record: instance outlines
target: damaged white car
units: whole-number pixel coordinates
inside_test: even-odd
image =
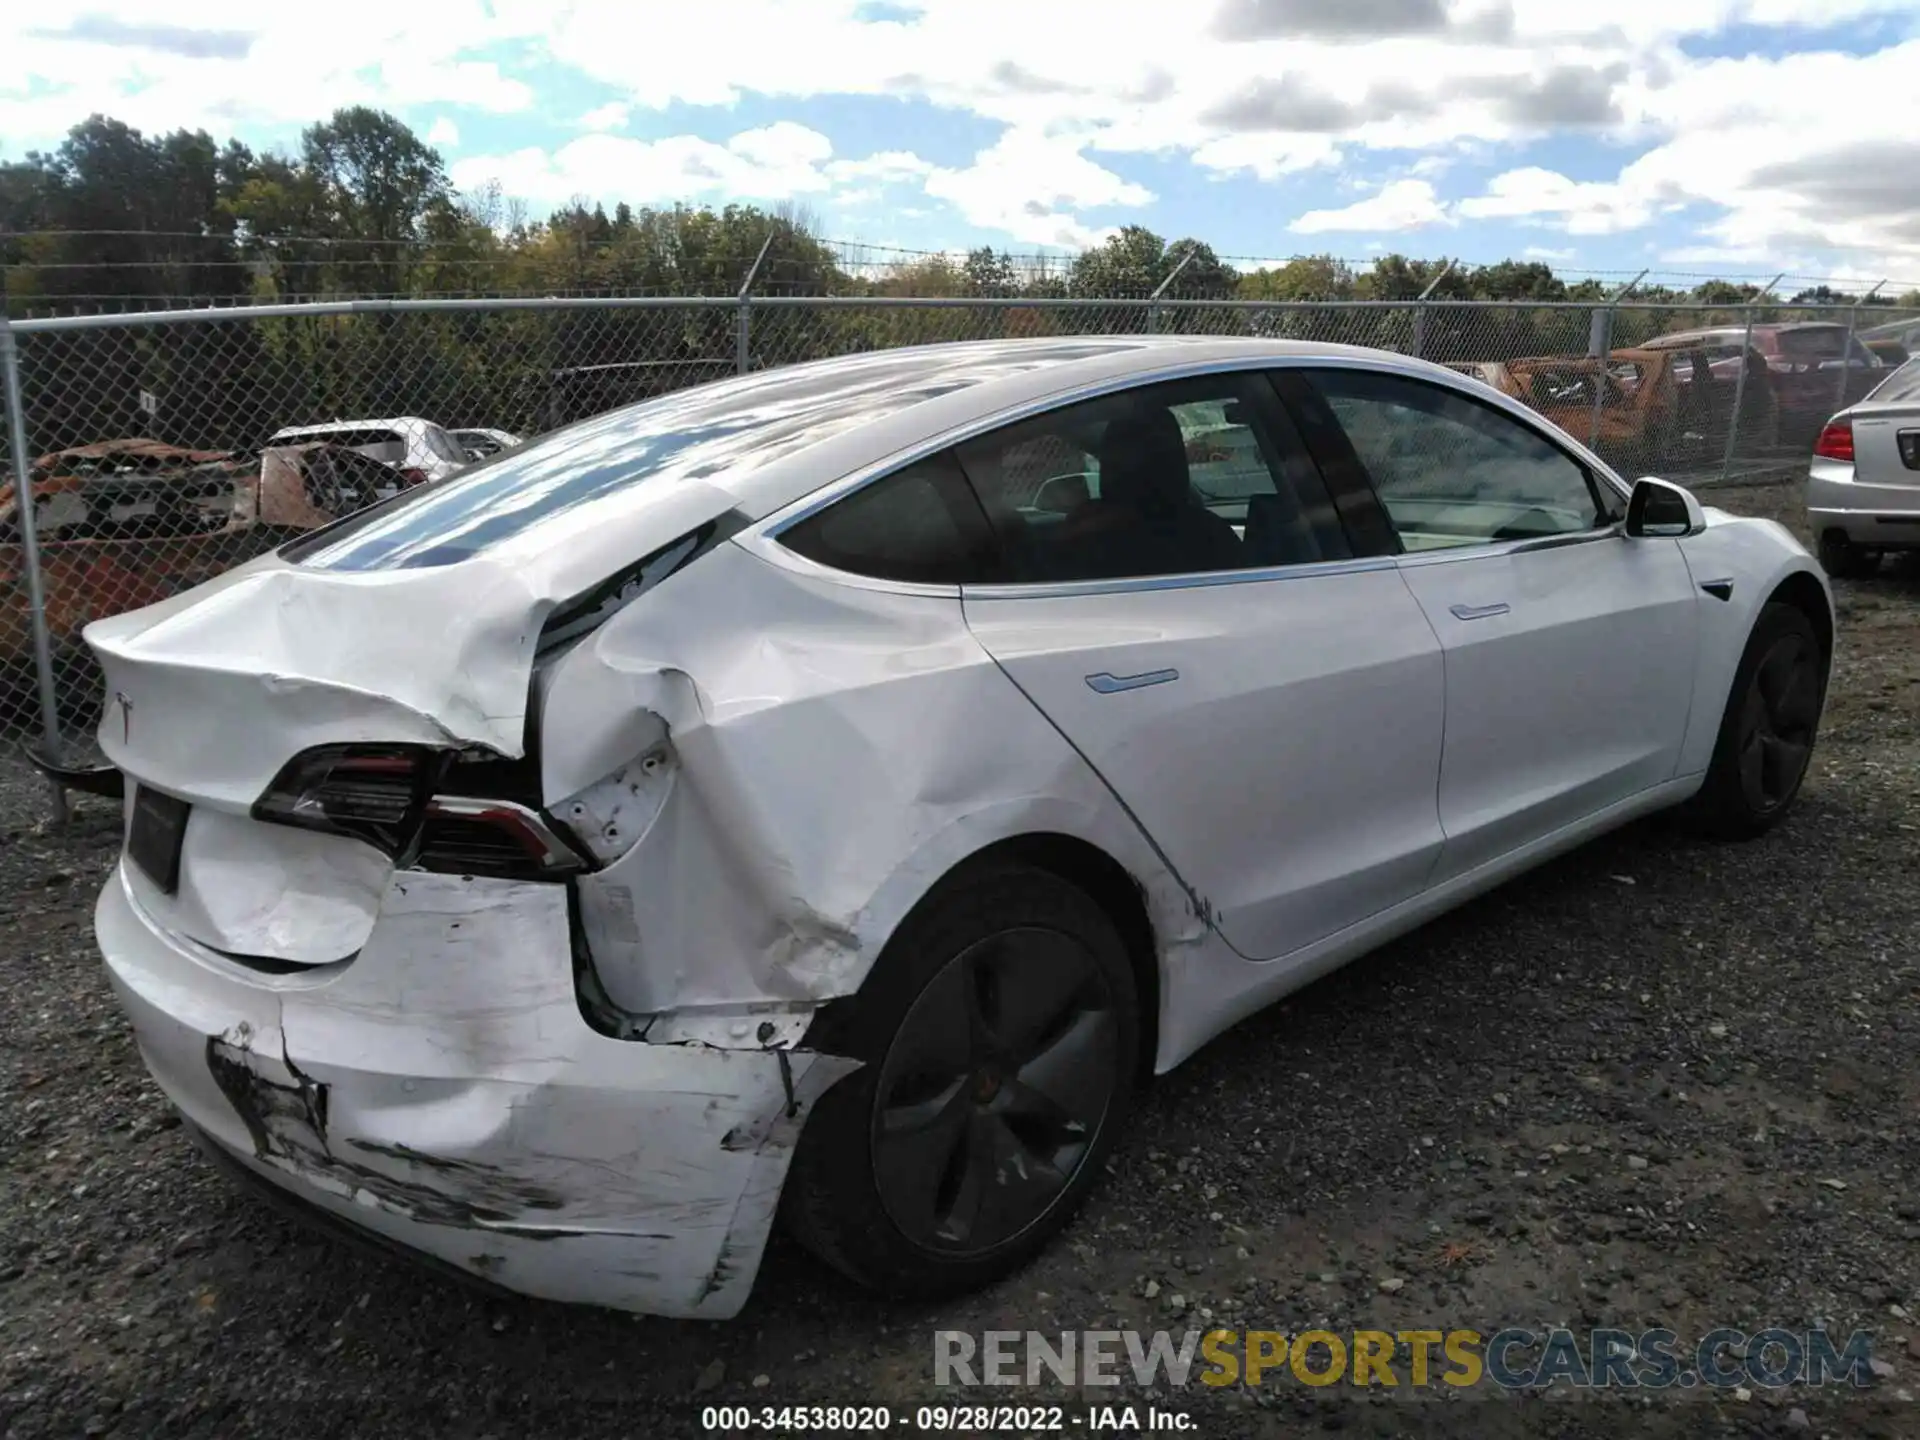
[[[87,629],[107,677],[101,745],[129,779],[125,855],[97,907],[98,940],[151,1072],[213,1154],[308,1212],[526,1294],[677,1316],[728,1317],[745,1302],[776,1215],[856,1281],[895,1294],[951,1293],[1009,1272],[1063,1226],[1100,1174],[1137,1086],[1245,1015],[1391,936],[1615,824],[1683,801],[1722,833],[1757,834],[1785,813],[1805,773],[1826,689],[1834,616],[1821,571],[1779,525],[1718,514],[1656,479],[1630,487],[1538,415],[1443,368],[1375,351],[1277,342],[1116,337],[951,345],[864,354],[714,383],[595,418],[323,528],[198,590]]]

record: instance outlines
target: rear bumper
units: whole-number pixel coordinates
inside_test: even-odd
[[[160,929],[116,870],[95,909],[98,941],[150,1072],[184,1117],[235,1163],[312,1214],[506,1289],[542,1298],[681,1317],[724,1318],[738,1312],[752,1286],[797,1133],[814,1099],[852,1063],[808,1053],[617,1041],[584,1022],[574,996],[565,893],[559,886],[412,874],[396,876],[367,944],[353,960],[282,975],[264,974]]]
[[[1858,483],[1852,479],[1853,467],[1843,462],[1832,463],[1815,460],[1809,477],[1807,493],[1808,523],[1816,537],[1837,529],[1858,544],[1880,547],[1920,547],[1920,485],[1911,486]]]

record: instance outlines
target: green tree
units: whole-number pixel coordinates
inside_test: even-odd
[[[1356,277],[1350,266],[1329,254],[1296,258],[1277,268],[1251,271],[1240,277],[1236,288],[1239,298],[1275,301],[1332,300],[1355,298],[1357,291]]]
[[[966,294],[979,296],[1002,297],[1017,294],[1019,279],[1010,256],[1004,251],[996,253],[991,247],[982,246],[971,249],[961,267],[961,279]]]
[[[1559,301],[1567,298],[1567,287],[1544,262],[1504,260],[1493,265],[1474,267],[1468,276],[1468,287],[1475,298],[1497,300]]]
[[[1142,226],[1129,225],[1106,239],[1103,243],[1084,252],[1070,264],[1068,283],[1072,294],[1094,298],[1145,298],[1157,287],[1167,271],[1167,246],[1160,236]]]

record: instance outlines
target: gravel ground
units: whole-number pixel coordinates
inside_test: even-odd
[[[1915,835],[1920,816],[1920,570],[1842,587],[1842,647],[1825,731],[1799,811],[1766,840],[1714,847],[1650,822],[1601,841],[1364,960],[1234,1030],[1151,1090],[1106,1185],[1065,1238],[1028,1271],[985,1295],[936,1309],[875,1304],[777,1241],[747,1312],[727,1325],[690,1325],[489,1298],[297,1228],[229,1186],[189,1144],[143,1070],[90,947],[90,905],[114,855],[116,813],[84,799],[67,831],[44,827],[45,793],[11,762],[0,770],[0,994],[0,1176],[0,1435],[669,1435],[699,1431],[701,1404],[954,1403],[931,1383],[932,1330],[1201,1327],[1372,1329],[1662,1324],[1692,1339],[1717,1326],[1869,1329],[1885,1366],[1872,1389],[1506,1396],[1267,1387],[1160,1394],[1205,1437],[1333,1430],[1373,1435],[1920,1435],[1920,1155],[1910,1129],[1920,1097]],[[1785,515],[1792,488],[1717,492],[1727,509]]]

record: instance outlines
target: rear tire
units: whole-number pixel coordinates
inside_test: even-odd
[[[1857,579],[1869,577],[1879,569],[1881,552],[1857,544],[1841,530],[1830,530],[1819,538],[1818,555],[1822,567],[1832,579]]]
[[[865,1288],[900,1297],[931,1298],[971,1291],[1020,1269],[1066,1225],[1098,1180],[1131,1106],[1142,1036],[1134,975],[1123,940],[1105,911],[1083,891],[1045,870],[997,865],[966,874],[923,902],[898,929],[857,996],[833,1048],[866,1063],[823,1095],[802,1133],[782,1202],[788,1228],[815,1254]]]
[[[1767,832],[1785,816],[1799,792],[1813,751],[1826,683],[1826,664],[1814,626],[1803,611],[1781,602],[1767,603],[1757,619],[1736,671],[1705,782],[1683,813],[1698,829],[1722,839],[1749,839]]]

